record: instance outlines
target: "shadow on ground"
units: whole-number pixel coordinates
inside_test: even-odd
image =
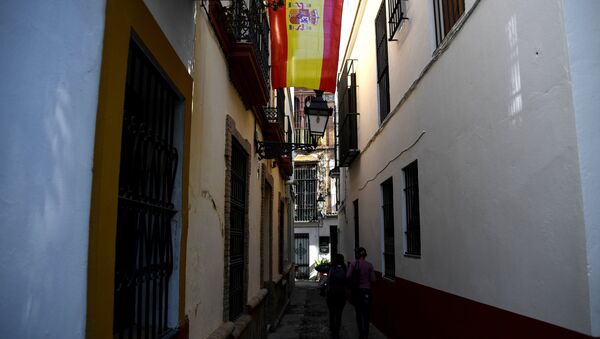
[[[309,281],[297,281],[288,306],[278,326],[268,335],[268,339],[330,339],[328,323],[328,309],[326,303],[325,297],[319,295],[319,291],[317,283]],[[358,337],[353,306],[348,303],[344,308],[342,326],[340,333],[341,339],[354,339]],[[382,334],[372,325],[371,326],[369,339],[383,339],[387,338]]]

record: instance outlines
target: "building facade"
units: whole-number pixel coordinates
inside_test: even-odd
[[[373,322],[391,338],[482,338],[533,337],[556,338],[584,338],[600,336],[599,260],[598,161],[592,154],[600,149],[599,139],[590,132],[600,127],[597,112],[599,98],[595,93],[600,80],[598,26],[593,14],[600,11],[598,1],[517,1],[461,0],[395,1],[361,1],[344,4],[344,23],[338,89],[341,180],[339,217],[342,251],[349,256],[354,246],[365,246],[379,276],[374,288]]]
[[[315,278],[317,273],[314,269],[315,263],[325,260],[330,261],[332,254],[337,252],[338,245],[337,208],[337,191],[336,180],[331,174],[335,166],[335,121],[332,117],[328,120],[324,135],[317,140],[316,150],[310,153],[296,152],[294,159],[294,181],[296,197],[294,227],[294,244],[295,262],[297,266],[296,277],[302,279]],[[299,88],[294,88],[294,118],[296,129],[296,140],[307,140],[311,138],[309,131],[307,118],[304,113],[304,109],[315,97],[315,91]],[[323,95],[330,108],[334,108],[335,104],[334,95]]]
[[[4,320],[0,338],[133,338],[139,335],[165,338],[264,337],[268,327],[277,321],[291,292],[293,202],[289,180],[293,170],[291,154],[268,155],[259,146],[266,142],[283,143],[293,130],[291,93],[271,90],[268,69],[269,44],[257,46],[258,41],[268,41],[269,33],[264,15],[232,10],[253,7],[255,3],[206,1],[100,0],[81,4],[70,1],[12,3],[1,4],[2,74],[4,112],[22,112],[16,115],[2,114],[0,128],[4,162],[0,167],[0,224],[6,232],[1,243],[2,265],[0,314]],[[223,19],[235,13],[238,22],[247,22],[251,32],[242,33]]]

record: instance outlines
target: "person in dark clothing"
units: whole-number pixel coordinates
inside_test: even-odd
[[[358,330],[360,339],[364,339],[368,338],[370,321],[370,308],[372,301],[371,285],[375,280],[375,275],[373,265],[369,262],[365,260],[367,254],[365,249],[361,247],[355,250],[355,254],[356,260],[351,263],[347,272],[347,276],[350,280],[354,271],[358,271],[358,277],[357,286],[353,286],[352,299],[355,308]]]
[[[339,333],[341,325],[342,312],[346,301],[346,288],[348,287],[346,273],[347,271],[343,255],[339,254],[335,254],[332,258],[331,267],[328,276],[327,303],[329,311],[329,324],[331,337],[335,339],[339,339]]]

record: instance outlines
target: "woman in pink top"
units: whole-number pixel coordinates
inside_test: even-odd
[[[351,278],[354,271],[359,270],[359,281],[358,288],[355,288],[352,292],[353,303],[355,308],[358,330],[360,339],[368,338],[370,319],[369,321],[370,307],[372,300],[371,286],[375,279],[375,275],[373,265],[369,262],[365,260],[367,253],[364,248],[361,247],[355,250],[355,255],[356,259],[348,266],[347,277]]]

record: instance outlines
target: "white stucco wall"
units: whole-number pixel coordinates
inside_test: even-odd
[[[316,260],[320,260],[324,259],[331,260],[330,253],[326,254],[321,254],[319,251],[319,237],[325,236],[330,237],[329,225],[322,224],[321,226],[317,226],[317,223],[310,223],[302,224],[296,223],[294,226],[294,234],[303,234],[301,233],[309,234],[309,262],[308,262],[310,269],[309,274],[311,279],[316,278],[317,273],[314,269],[314,264]]]
[[[584,215],[586,228],[588,269],[592,330],[592,335],[596,337],[600,336],[600,208],[600,157],[600,116],[599,112],[600,102],[600,23],[597,19],[597,15],[600,11],[600,2],[592,0],[580,1],[566,0],[564,4],[565,12],[565,22],[569,52],[572,89],[576,120],[578,146],[583,196]]]
[[[53,1],[5,1],[0,4],[0,72],[0,100],[2,107],[0,117],[0,192],[0,224],[3,234],[0,238],[0,317],[0,338],[84,338],[85,332],[89,214],[92,172],[93,147],[104,22],[105,0],[89,1],[57,0]]]
[[[562,1],[509,1],[481,1],[446,51],[431,67],[404,103],[391,113],[385,128],[379,130],[374,39],[374,20],[380,3],[368,3],[350,58],[357,59],[360,155],[349,170],[346,221],[352,226],[350,207],[353,200],[360,199],[361,242],[367,249],[376,268],[382,271],[382,242],[381,183],[390,177],[394,180],[396,275],[424,285],[584,333],[590,333],[589,298],[585,232],[577,144],[563,16]],[[409,1],[409,22],[399,34],[397,42],[390,42],[390,95],[392,111],[430,60],[435,47],[422,40],[431,41],[432,22],[430,2]],[[403,178],[402,169],[416,158],[419,163],[422,258],[418,259],[404,257]]]
[[[194,38],[195,16],[195,1],[185,0],[172,0],[168,1],[160,0],[144,0],[144,2],[152,14],[182,62],[187,68],[190,75],[193,69],[194,55]]]

